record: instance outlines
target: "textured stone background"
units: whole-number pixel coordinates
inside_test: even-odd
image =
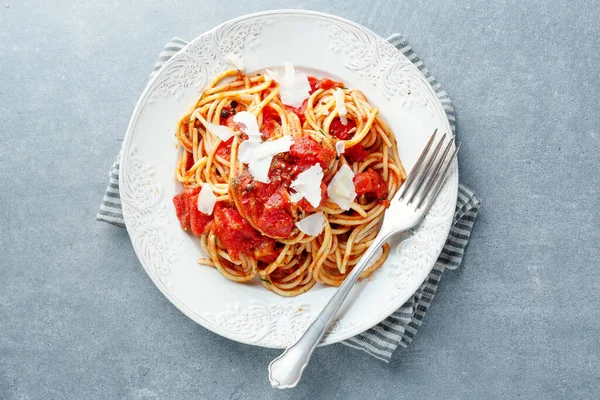
[[[355,399],[424,398],[597,398],[600,394],[599,226],[600,76],[600,9],[595,1],[425,1],[331,2],[277,0],[228,2],[179,0],[172,7],[158,1],[153,7],[138,1],[54,1],[0,0],[0,363],[0,399],[252,399],[291,398]],[[342,15],[386,36],[397,31],[405,35],[454,100],[458,115],[461,177],[484,201],[462,269],[448,274],[411,348],[398,351],[389,366],[339,344],[322,348],[316,354],[299,388],[284,393],[270,389],[265,372],[268,362],[280,352],[230,342],[196,325],[173,307],[152,284],[137,261],[125,231],[93,220],[105,187],[108,170],[116,154],[135,103],[146,83],[153,61],[165,42],[175,36],[189,39],[230,18],[254,11],[287,7],[306,8]]]

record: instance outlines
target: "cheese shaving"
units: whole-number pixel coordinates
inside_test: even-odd
[[[238,151],[238,159],[244,163],[249,164],[253,159],[253,153],[257,150],[261,143],[248,140],[246,140],[239,144]]]
[[[266,74],[272,79],[276,81],[279,85],[279,92],[282,103],[294,107],[300,107],[306,98],[308,98],[311,90],[307,75],[296,71],[291,63],[285,63],[285,76],[282,77],[278,72],[267,69]]]
[[[347,115],[347,110],[345,106],[345,95],[343,89],[339,88],[335,88],[337,89],[334,91],[334,95],[336,106],[336,111],[337,111],[342,124],[346,125],[348,124]]]
[[[325,225],[325,220],[324,216],[322,212],[318,212],[307,217],[299,221],[295,224],[298,228],[301,231],[307,235],[312,236],[317,236],[322,232]]]
[[[270,179],[268,175],[273,157],[274,156],[270,156],[264,158],[251,160],[248,164],[248,168],[250,172],[256,181],[264,183],[270,183]]]
[[[343,141],[339,141],[335,143],[335,146],[336,152],[338,156],[344,153],[345,153],[345,142]]]
[[[239,160],[248,165],[248,169],[256,181],[267,183],[271,182],[268,175],[273,156],[284,152],[288,152],[292,143],[292,137],[287,135],[272,141],[260,142],[248,140],[243,141],[238,148],[238,156]]]
[[[270,80],[274,80],[275,82],[280,83],[284,80],[283,79],[279,73],[275,71],[269,70],[271,69],[265,69],[266,73],[265,76],[269,77]]]
[[[235,135],[235,132],[230,128],[226,126],[214,124],[215,123],[208,123],[208,127],[207,125],[208,130],[224,142],[225,142]]]
[[[321,165],[317,163],[299,174],[295,180],[291,183],[290,188],[296,191],[290,195],[292,202],[297,202],[304,198],[314,207],[317,208],[320,204],[322,198],[320,184],[324,175]]]
[[[284,152],[288,152],[292,144],[292,137],[289,135],[287,135],[272,141],[267,141],[260,144],[254,153],[254,157],[259,158],[264,158],[269,156],[273,156]]]
[[[334,202],[343,210],[349,210],[351,204],[356,197],[355,187],[353,181],[354,174],[351,168],[345,163],[338,171],[331,181],[327,189],[328,197]]]
[[[238,128],[248,136],[248,140],[253,141],[262,142],[262,136],[259,130],[257,119],[255,115],[246,111],[242,111],[235,114],[232,120],[237,124]]]
[[[216,203],[216,197],[209,184],[205,183],[202,187],[198,196],[197,205],[198,211],[207,215],[211,215],[213,213],[214,207]]]

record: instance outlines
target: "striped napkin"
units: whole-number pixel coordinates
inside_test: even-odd
[[[445,246],[430,274],[413,296],[401,307],[380,324],[354,337],[341,342],[345,345],[361,350],[387,363],[398,346],[406,347],[412,342],[433,299],[445,268],[452,270],[460,266],[481,202],[470,189],[460,183],[453,224]],[[119,192],[119,158],[117,158],[109,173],[109,183],[96,219],[121,227],[125,227]],[[419,68],[433,87],[447,115],[453,132],[455,131],[455,115],[451,100],[402,36],[396,34],[387,39]],[[168,43],[160,54],[152,72],[153,76],[164,63],[185,46],[187,42],[179,38],[175,38]]]

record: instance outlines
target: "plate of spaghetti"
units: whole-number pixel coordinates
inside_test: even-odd
[[[175,306],[199,324],[219,334],[239,342],[268,347],[286,347],[297,339],[353,268],[374,239],[386,210],[433,129],[451,132],[444,109],[427,80],[409,60],[385,40],[355,23],[330,15],[296,10],[259,13],[229,21],[199,36],[168,61],[149,82],[134,111],[121,152],[120,188],[125,220],[136,254],[153,282]],[[455,166],[439,197],[421,225],[398,240],[384,244],[354,289],[356,301],[346,309],[323,343],[342,341],[375,325],[399,308],[425,280],[444,244],[453,217],[459,176]]]

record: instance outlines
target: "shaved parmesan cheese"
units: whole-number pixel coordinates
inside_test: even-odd
[[[244,61],[240,55],[232,53],[230,53],[224,57],[224,61],[225,61],[237,69],[241,71],[245,70],[245,65]]]
[[[328,186],[327,191],[329,198],[339,206],[342,210],[349,210],[351,204],[356,197],[355,187],[353,181],[354,173],[348,165],[344,164],[338,171]]]
[[[323,230],[325,223],[324,216],[322,212],[318,212],[307,217],[299,221],[295,224],[298,228],[301,231],[307,235],[312,236],[316,236],[320,234]]]
[[[238,157],[240,161],[247,164],[251,162],[254,158],[253,153],[257,150],[261,143],[249,140],[245,140],[239,145],[238,150]]]
[[[320,184],[324,175],[321,165],[317,163],[308,169],[300,173],[295,180],[291,183],[290,188],[297,192],[290,195],[292,202],[297,202],[304,198],[315,208],[319,206],[322,198]]]
[[[244,163],[248,164],[248,169],[256,181],[267,183],[271,182],[268,175],[273,156],[284,152],[288,152],[292,143],[292,138],[288,135],[272,141],[263,142],[259,142],[248,140],[243,141],[238,148],[238,158]]]
[[[275,71],[269,70],[271,69],[265,69],[266,72],[265,76],[270,77],[268,78],[277,82],[277,83],[281,83],[283,80],[283,79],[279,73]]]
[[[352,193],[350,188],[346,186],[340,185],[337,189],[337,194],[340,196],[348,198],[352,196]]]
[[[254,159],[260,159],[276,155],[284,152],[288,152],[292,143],[292,139],[291,136],[287,135],[272,141],[262,142],[255,142],[248,140],[243,141],[238,148],[238,158],[245,163],[249,163]]]
[[[249,112],[245,111],[241,111],[234,115],[233,120],[241,131],[248,135],[248,140],[253,141],[262,142],[261,135],[259,129],[257,119],[255,115]]]
[[[345,153],[345,142],[343,141],[337,141],[335,145],[336,152],[338,156],[344,153]]]
[[[285,75],[284,79],[288,79],[292,77],[295,73],[296,72],[294,67],[293,67],[292,63],[286,62],[284,64],[285,71]]]
[[[268,175],[273,157],[274,156],[270,156],[264,158],[251,160],[248,164],[248,168],[254,179],[259,182],[266,183],[270,183],[270,179]]]
[[[291,63],[285,63],[285,75],[283,78],[279,73],[267,69],[266,74],[280,85],[280,97],[283,104],[295,107],[300,107],[306,98],[309,97],[311,88],[306,74],[297,72],[295,70]]]
[[[341,121],[343,125],[347,125],[348,121],[346,117],[347,115],[347,110],[345,106],[345,96],[344,92],[341,88],[337,88],[334,93],[334,96],[336,104],[336,111],[337,111]]]
[[[216,203],[216,197],[211,188],[209,184],[205,183],[202,187],[198,196],[197,205],[198,211],[210,216],[213,212],[214,207]]]
[[[304,199],[304,195],[302,193],[296,192],[294,193],[290,193],[290,200],[295,203],[296,203],[302,200],[303,197]]]
[[[262,158],[275,155],[284,152],[288,152],[292,143],[292,137],[289,135],[287,135],[272,141],[268,141],[261,143],[254,153],[254,157],[258,158]]]
[[[207,127],[208,127],[208,130],[224,142],[225,142],[235,135],[235,132],[230,128],[226,126],[214,124],[215,123],[209,123]]]

